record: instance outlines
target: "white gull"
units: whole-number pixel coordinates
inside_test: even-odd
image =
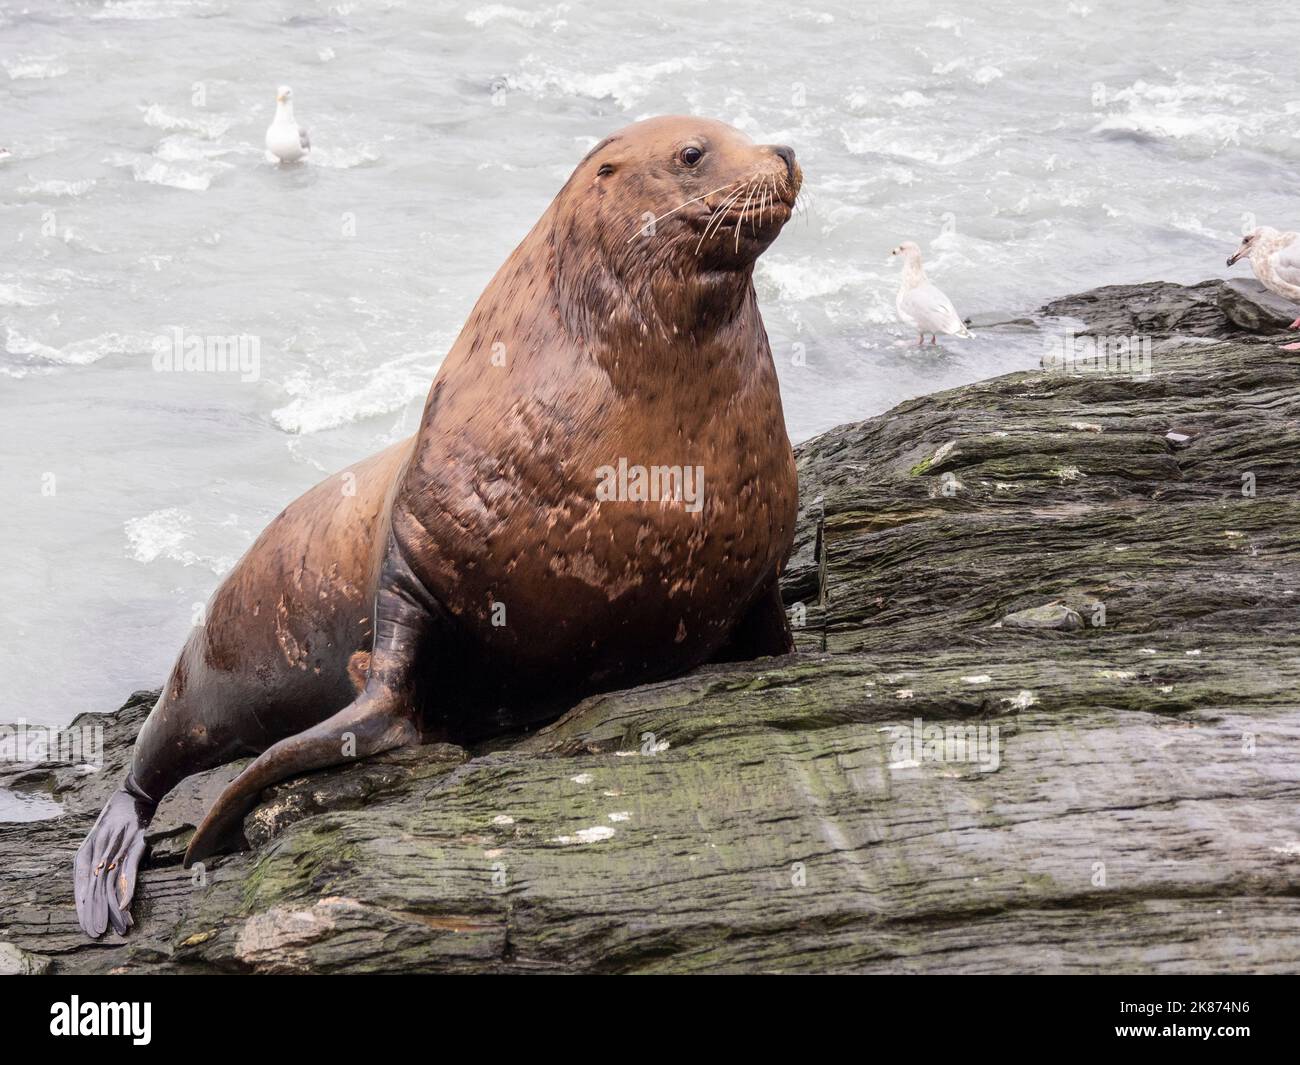
[[[918,346],[922,346],[926,332],[932,335],[932,344],[937,343],[937,334],[941,333],[970,339],[971,334],[946,295],[928,280],[923,268],[920,249],[914,242],[905,241],[891,251],[891,255],[903,257],[903,276],[896,300],[896,308],[900,317],[919,331]]]
[[[294,117],[291,88],[282,85],[277,92],[277,111],[273,121],[267,130],[265,142],[268,153],[282,163],[299,161],[310,151],[311,145],[306,129],[298,125]]]
[[[1244,235],[1238,249],[1226,262],[1230,267],[1244,257],[1248,259],[1256,277],[1266,289],[1285,298],[1300,302],[1300,235],[1293,231],[1281,232],[1269,226],[1260,226]],[[1289,327],[1293,329],[1300,328],[1300,316]],[[1284,345],[1287,350],[1300,349],[1300,344]]]

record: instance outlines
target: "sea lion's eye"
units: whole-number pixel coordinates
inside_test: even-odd
[[[703,151],[697,147],[691,146],[683,149],[680,154],[681,163],[689,167],[693,167],[699,163],[703,156]]]
[[[607,176],[613,173],[614,168],[611,164],[607,163],[601,165],[598,170],[597,176]]]

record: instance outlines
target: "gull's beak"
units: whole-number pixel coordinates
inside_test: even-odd
[[[1226,260],[1226,266],[1231,267],[1246,254],[1245,248],[1240,248]]]

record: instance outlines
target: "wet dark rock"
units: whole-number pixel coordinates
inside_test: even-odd
[[[1203,337],[1226,338],[1242,334],[1269,334],[1284,331],[1300,312],[1300,305],[1269,292],[1255,278],[1239,277],[1226,280],[1212,280],[1189,286],[1161,282],[1157,283],[1107,286],[1054,301],[1042,309],[1043,314],[1084,320],[1088,334],[1128,335],[1137,333],[1154,339],[1173,337]]]
[[[999,624],[1008,628],[1031,629],[1056,629],[1071,631],[1084,628],[1083,617],[1076,611],[1060,602],[1025,609],[1006,615]]]
[[[972,315],[965,320],[965,324],[972,329],[1005,332],[1037,332],[1041,326],[1032,318],[1015,316],[1002,312],[980,312]]]
[[[1235,278],[1224,283],[1216,296],[1218,305],[1232,325],[1241,330],[1252,333],[1268,333],[1286,329],[1300,314],[1300,304],[1270,292],[1254,279]]]
[[[425,971],[1296,972],[1300,960],[1300,354],[1243,331],[1212,284],[1114,286],[1052,304],[1094,330],[1160,328],[1202,339],[1157,350],[1148,375],[1023,372],[913,400],[883,415],[828,432],[799,448],[802,506],[795,554],[783,583],[800,652],[589,698],[546,729],[475,752],[435,745],[288,781],[270,790],[245,825],[254,849],[184,872],[178,858],[201,811],[237,765],[191,780],[161,807],[131,936],[92,943],[79,932],[71,899],[71,857],[125,763],[150,693],[103,717],[107,766],[89,777],[69,766],[5,767],[0,784],[56,793],[67,813],[51,821],[0,825],[0,964],[56,971],[295,972]],[[910,739],[933,727],[998,741],[997,758],[932,757]],[[1004,623],[1048,603],[1083,623],[1070,629]]]

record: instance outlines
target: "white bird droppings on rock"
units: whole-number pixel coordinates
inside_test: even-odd
[[[580,830],[571,836],[564,835],[553,838],[551,842],[569,845],[594,843],[610,839],[616,834],[613,828],[603,825],[592,826],[592,827]]]
[[[1038,703],[1038,701],[1035,695],[1029,690],[1022,690],[1013,698],[1005,698],[1002,700],[1010,709],[1017,710],[1024,710]]]
[[[514,818],[504,814],[500,814],[493,817],[492,824],[506,826],[515,824]]]
[[[962,681],[968,684],[985,684],[990,682],[992,678],[987,674],[979,674],[975,675],[962,676]]]
[[[630,820],[631,814],[627,811],[619,811],[617,812],[612,812],[607,815],[609,820],[612,822],[624,822]]]
[[[593,779],[592,774],[583,772],[570,778],[571,782],[581,785],[585,785],[591,783]]]

